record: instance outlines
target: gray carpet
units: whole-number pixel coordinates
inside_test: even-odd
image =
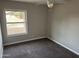
[[[50,40],[44,38],[44,39],[37,40],[23,43],[12,45],[4,47],[4,54],[3,52],[4,56],[2,57],[7,58],[75,58],[79,57],[79,56],[78,56],[64,48],[59,45],[55,43]]]

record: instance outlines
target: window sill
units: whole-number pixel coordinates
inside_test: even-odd
[[[18,34],[15,34],[6,36],[9,38],[12,37],[16,37],[20,36],[27,35],[27,33],[22,33]]]

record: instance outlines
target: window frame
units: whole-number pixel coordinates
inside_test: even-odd
[[[27,10],[15,9],[4,9],[4,11],[5,23],[6,29],[5,27],[7,37],[12,37],[16,36],[27,35],[28,31],[28,25],[27,14]],[[20,22],[23,23],[24,23],[24,25],[26,32],[24,33],[19,33],[8,35],[7,28],[7,27],[6,15],[5,11],[13,11],[24,12],[25,14],[24,19],[25,17],[24,21],[25,19],[25,22]],[[13,22],[16,23],[17,25],[17,22]],[[18,23],[20,23],[19,21]],[[10,23],[11,23],[11,22],[10,21]]]

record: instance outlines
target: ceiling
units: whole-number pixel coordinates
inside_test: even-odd
[[[12,0],[10,1],[14,1],[25,2],[33,3],[40,4],[47,4],[47,0]],[[64,3],[65,0],[55,0],[55,3]]]

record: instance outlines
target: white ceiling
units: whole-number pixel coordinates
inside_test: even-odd
[[[47,2],[47,0],[11,0],[14,1],[26,2],[39,4],[46,4]],[[55,3],[64,3],[65,0],[55,0]]]

